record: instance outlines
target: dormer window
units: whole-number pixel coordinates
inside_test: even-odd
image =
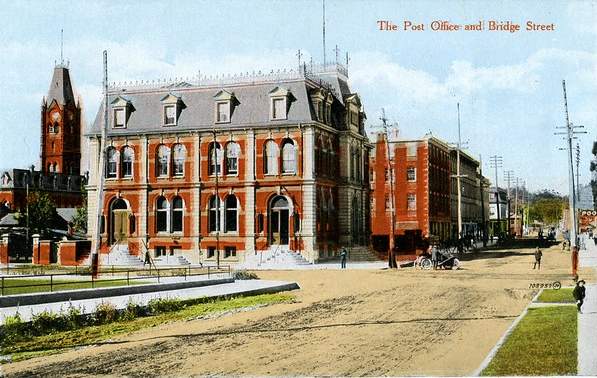
[[[163,98],[161,100],[163,107],[162,117],[162,121],[164,126],[173,126],[177,125],[180,113],[184,105],[179,97],[174,95],[170,93]]]
[[[289,106],[289,101],[291,94],[288,90],[280,87],[276,87],[276,88],[269,92],[271,101],[270,110],[270,118],[273,120],[283,120],[287,119]]]
[[[120,108],[118,109],[114,109],[114,127],[117,128],[124,128],[126,123],[125,120],[126,112],[124,108]]]
[[[112,107],[112,128],[126,128],[128,119],[130,117],[130,113],[134,110],[132,105],[130,101],[120,96],[119,96],[111,103]]]
[[[233,93],[225,90],[221,90],[214,96],[215,104],[215,123],[227,123],[231,122],[231,118],[234,107],[239,103]]]
[[[164,125],[175,125],[176,123],[176,109],[175,105],[166,105],[168,106],[164,106]]]

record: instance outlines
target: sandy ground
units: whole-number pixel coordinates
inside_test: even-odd
[[[7,376],[62,376],[113,375],[143,376],[236,375],[341,375],[345,376],[414,375],[469,375],[476,369],[502,334],[535,294],[528,286],[532,283],[548,283],[561,280],[562,285],[572,285],[569,273],[570,254],[555,247],[545,251],[541,272],[532,269],[532,250],[522,249],[498,252],[482,252],[458,271],[422,271],[409,268],[393,271],[384,270],[308,271],[275,271],[258,273],[263,279],[296,280],[303,289],[295,291],[297,303],[275,305],[247,312],[241,312],[213,319],[177,322],[127,335],[103,344],[74,350],[57,355],[4,365],[2,369]],[[586,271],[580,275],[589,281],[596,282],[592,272]]]

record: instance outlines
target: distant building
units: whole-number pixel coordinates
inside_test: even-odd
[[[374,249],[381,253],[387,252],[392,231],[392,211],[395,211],[393,229],[396,246],[400,254],[412,254],[427,236],[435,236],[444,241],[450,238],[451,229],[450,190],[450,148],[445,142],[430,136],[416,140],[387,141],[385,136],[382,132],[378,137],[370,165],[371,191],[371,223],[372,227],[371,240]]]
[[[486,201],[482,201],[482,193],[486,190],[481,185],[483,178],[480,173],[480,162],[464,151],[460,150],[460,165],[461,185],[461,201],[462,235],[458,235],[458,201],[457,180],[456,176],[457,172],[457,150],[453,148],[450,150],[451,168],[451,219],[452,225],[451,238],[456,239],[463,236],[473,236],[478,239],[482,239],[483,225],[489,214],[484,211],[483,207]]]
[[[586,185],[581,185],[579,189],[579,200],[576,208],[587,210],[597,210],[597,207],[594,202],[593,193],[593,189],[591,183]]]
[[[508,206],[507,191],[501,188],[491,187],[489,190],[489,235],[496,237],[503,233],[507,233],[508,211]]]

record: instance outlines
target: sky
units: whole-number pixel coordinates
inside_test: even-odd
[[[349,80],[352,90],[360,94],[370,130],[378,130],[382,107],[403,138],[418,138],[429,132],[449,142],[458,141],[457,102],[461,108],[461,134],[470,154],[482,159],[484,173],[494,181],[494,173],[487,164],[491,155],[503,156],[503,168],[497,173],[500,186],[504,183],[503,170],[511,170],[532,190],[547,188],[567,193],[568,183],[566,144],[556,133],[556,127],[566,126],[561,80],[566,79],[570,122],[584,126],[587,133],[579,138],[581,183],[589,182],[592,144],[597,138],[597,1],[344,1],[326,0],[326,41],[328,62],[335,60],[334,46],[338,46],[342,63],[349,52]],[[69,61],[73,84],[83,104],[85,127],[94,119],[102,97],[102,50],[108,50],[109,81],[148,80],[210,74],[234,73],[297,67],[297,50],[301,50],[305,61],[322,62],[322,0],[288,1],[77,1],[0,1],[0,11],[3,21],[0,37],[0,168],[23,167],[39,163],[40,103],[47,92],[55,62],[60,60],[60,30],[64,28],[64,58]],[[501,23],[508,21],[521,25],[522,31],[432,31],[430,25],[437,20],[464,25],[483,21],[486,28],[491,20]],[[524,31],[527,21],[554,25],[555,31]],[[388,20],[397,25],[398,31],[379,31],[377,20]],[[404,21],[425,25],[422,31],[403,30]]]

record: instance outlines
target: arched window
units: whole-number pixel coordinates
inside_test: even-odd
[[[226,197],[225,206],[225,232],[238,232],[238,203],[237,199],[234,195],[230,195]]]
[[[159,145],[157,152],[157,176],[162,177],[168,176],[169,171],[170,149],[164,145]]]
[[[182,197],[177,196],[172,199],[172,232],[182,232],[183,230],[184,209]]]
[[[296,157],[295,146],[292,140],[288,139],[283,142],[282,153],[282,173],[296,173]]]
[[[209,211],[208,218],[209,232],[219,231],[220,227],[220,201],[218,197],[212,196],[209,201]]]
[[[122,164],[121,168],[123,177],[132,177],[133,173],[134,152],[133,148],[129,146],[125,146],[123,149],[122,156]]]
[[[156,205],[156,232],[168,232],[168,215],[169,205],[167,199],[161,196],[157,198]]]
[[[238,174],[238,160],[240,153],[240,147],[238,143],[234,142],[229,142],[226,146],[226,174]]]
[[[54,171],[53,170],[52,164],[50,163],[48,163],[47,167],[47,171],[50,172]]]
[[[278,147],[276,143],[272,140],[268,140],[265,145],[264,156],[264,174],[278,174]]]
[[[209,149],[209,174],[212,175],[221,174],[222,154],[222,149],[219,143],[211,142]]]
[[[113,147],[108,147],[107,150],[106,155],[107,159],[106,172],[106,178],[116,178],[117,176],[117,171],[118,155],[117,150]]]
[[[184,166],[186,158],[186,147],[182,144],[175,144],[173,148],[173,176],[184,176]]]
[[[54,162],[53,165],[53,171],[54,173],[58,173],[59,172],[59,168],[58,163]]]

